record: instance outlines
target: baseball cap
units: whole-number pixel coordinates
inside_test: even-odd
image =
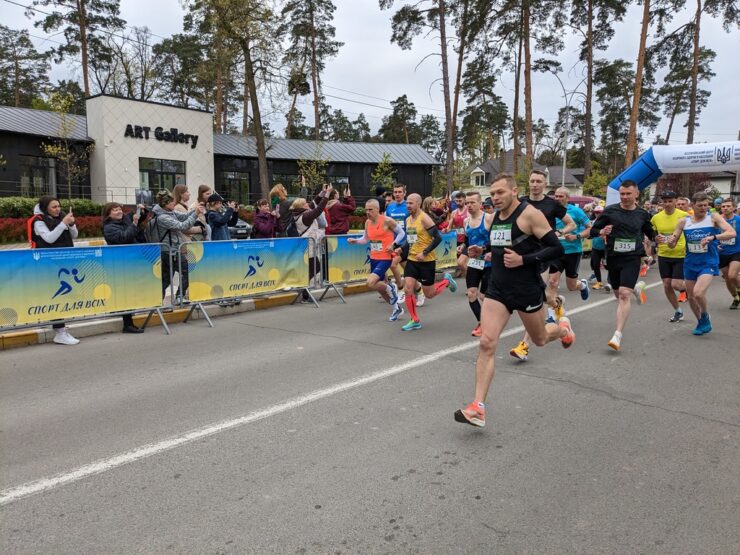
[[[724,200],[720,197],[717,197],[714,201],[714,205],[721,205],[723,201]]]
[[[668,190],[669,191],[665,191],[659,196],[663,199],[673,199],[678,198],[678,196],[676,192]]]
[[[493,203],[491,198],[489,197],[484,200],[483,205],[485,207],[490,206],[488,207],[493,207]]]
[[[207,200],[208,203],[222,202],[224,201],[223,197],[219,194],[218,193],[214,193],[208,197]]]

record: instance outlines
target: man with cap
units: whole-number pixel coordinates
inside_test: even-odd
[[[670,248],[667,243],[667,237],[673,233],[679,220],[687,217],[688,213],[676,207],[678,196],[674,191],[666,190],[660,195],[663,202],[663,210],[652,216],[651,223],[656,233],[656,240],[658,247],[658,266],[663,285],[665,295],[673,309],[673,316],[669,318],[669,322],[676,323],[684,319],[684,314],[678,303],[686,301],[686,291],[683,276],[683,265],[686,252],[685,240],[682,235],[674,248]],[[678,297],[676,291],[680,292]]]
[[[238,211],[236,211],[236,201],[229,201],[225,211],[223,207],[224,201],[222,196],[217,193],[214,193],[207,198],[207,211],[206,215],[207,221],[211,228],[211,240],[215,241],[222,240],[230,240],[229,227],[234,226],[238,223]]]

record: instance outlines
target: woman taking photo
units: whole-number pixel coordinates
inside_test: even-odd
[[[57,248],[74,247],[74,240],[79,235],[72,210],[67,214],[62,211],[60,201],[54,196],[42,196],[34,210],[35,220],[32,227],[31,238],[32,248]],[[54,343],[66,345],[76,345],[80,341],[71,335],[63,322],[51,325],[56,332]]]
[[[104,237],[108,245],[122,245],[142,243],[147,243],[143,230],[138,226],[140,217],[138,212],[133,215],[124,214],[122,204],[112,202],[105,205],[102,212],[103,232]],[[134,325],[133,320],[133,313],[129,313],[122,315],[124,333],[143,333],[144,330]],[[138,207],[143,210],[143,205]]]

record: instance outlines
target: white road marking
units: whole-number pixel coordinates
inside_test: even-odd
[[[474,340],[457,346],[437,351],[428,355],[365,376],[342,382],[330,387],[318,390],[248,414],[187,432],[156,443],[151,443],[109,458],[103,459],[54,476],[33,481],[0,491],[0,507],[28,496],[46,491],[152,456],[188,443],[289,411],[319,400],[393,376],[438,360],[445,357],[477,347],[480,340]],[[571,315],[604,305],[614,301],[614,296],[610,294],[608,298],[570,310],[566,314]],[[502,338],[524,332],[523,325],[502,332]],[[646,289],[661,285],[661,281],[647,286]]]

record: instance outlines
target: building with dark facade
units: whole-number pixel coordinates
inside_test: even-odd
[[[114,201],[133,205],[138,191],[168,189],[178,184],[188,184],[192,192],[201,184],[209,184],[226,197],[244,204],[252,204],[261,197],[255,140],[251,137],[213,134],[211,112],[101,95],[87,99],[85,116],[9,107],[0,107],[0,196],[20,196],[35,197],[45,194],[67,196],[69,187],[63,165],[59,161],[44,155],[42,145],[65,141],[73,150],[93,145],[88,172],[72,184],[72,196],[102,202]],[[321,142],[266,138],[270,186],[282,182],[293,195],[300,191],[299,160],[321,159],[327,161],[327,180],[339,186],[350,185],[355,197],[371,197],[371,174],[386,153],[390,156],[398,181],[407,185],[409,191],[429,196],[432,190],[432,169],[440,163],[419,145]]]

